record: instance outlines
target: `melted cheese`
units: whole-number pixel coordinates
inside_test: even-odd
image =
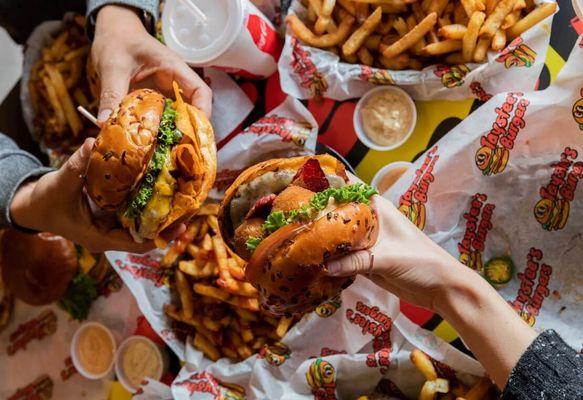
[[[148,238],[154,238],[160,225],[166,218],[170,212],[176,184],[176,180],[172,177],[171,173],[175,168],[170,157],[168,157],[154,185],[154,191],[152,197],[143,210],[140,216],[139,232],[141,237]]]

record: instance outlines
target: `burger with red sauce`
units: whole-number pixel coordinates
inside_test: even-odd
[[[368,248],[375,243],[378,233],[378,223],[376,213],[370,206],[370,198],[377,193],[375,189],[362,183],[350,183],[343,164],[332,156],[318,155],[265,161],[245,170],[227,190],[219,214],[219,222],[223,237],[232,250],[248,262],[245,274],[247,279],[259,292],[261,307],[272,314],[290,316],[310,311],[338,294],[352,283],[353,278],[331,277],[326,274],[326,262],[351,252]]]

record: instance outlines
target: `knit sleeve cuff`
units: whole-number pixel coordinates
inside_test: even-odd
[[[122,5],[135,8],[142,11],[140,17],[147,31],[151,34],[155,34],[156,21],[158,17],[159,0],[91,0],[87,0],[87,34],[92,41],[95,31],[96,17],[99,10],[104,6],[112,4],[117,5]]]

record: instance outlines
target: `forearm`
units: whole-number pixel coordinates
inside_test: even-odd
[[[536,332],[521,319],[506,302],[488,283],[472,270],[465,269],[456,274],[447,288],[443,299],[437,306],[437,312],[453,326],[473,353],[482,364],[490,376],[500,388],[504,387],[514,367],[524,352],[537,336]]]
[[[159,0],[87,0],[87,6],[88,30],[89,37],[92,39],[95,28],[97,17],[97,15],[102,8],[108,5],[120,5],[130,7],[136,10],[140,10],[146,13],[142,19],[143,24],[144,22],[144,27],[153,35],[155,28],[155,22],[158,16]]]

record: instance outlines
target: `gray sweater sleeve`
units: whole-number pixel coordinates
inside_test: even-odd
[[[142,20],[146,28],[151,34],[155,33],[155,23],[158,17],[159,0],[87,0],[87,32],[90,38],[93,38],[95,23],[95,17],[98,10],[102,7],[109,4],[116,4],[128,6],[145,11],[145,15],[142,16]]]
[[[15,192],[20,185],[27,180],[40,176],[52,170],[53,169],[43,167],[39,160],[27,152],[20,150],[16,144],[8,137],[0,133],[0,228],[4,228],[12,224],[10,213],[10,205]]]
[[[503,400],[560,400],[583,399],[583,356],[571,348],[552,330],[548,330],[538,336],[521,357],[511,374],[501,398]]]

